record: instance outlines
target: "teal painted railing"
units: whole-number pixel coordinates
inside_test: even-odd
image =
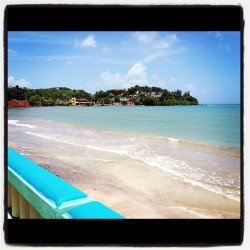
[[[17,218],[45,218],[49,219],[62,218],[83,219],[85,218],[98,219],[102,218],[107,219],[122,219],[124,217],[115,211],[100,202],[93,200],[88,195],[35,163],[12,149],[8,147],[8,207],[11,208],[11,216]]]

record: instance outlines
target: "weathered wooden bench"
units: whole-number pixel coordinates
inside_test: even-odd
[[[14,212],[14,216],[22,218],[32,218],[32,216],[28,216],[27,213],[28,206],[31,205],[31,210],[34,208],[33,214],[37,212],[43,218],[53,219],[58,218],[89,218],[87,217],[96,218],[125,218],[103,204],[93,200],[86,194],[60,178],[23,156],[12,149],[8,147],[8,179],[9,183],[8,200],[9,205],[18,212]],[[78,210],[73,209],[78,207]]]

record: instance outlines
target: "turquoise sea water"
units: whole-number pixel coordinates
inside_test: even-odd
[[[41,154],[61,160],[72,162],[76,165],[86,164],[90,167],[101,163],[101,167],[108,167],[108,162],[115,160],[118,164],[126,159],[143,162],[146,167],[157,168],[180,179],[229,198],[240,201],[240,105],[203,105],[197,106],[151,107],[142,106],[126,107],[58,107],[22,108],[8,109],[8,139],[9,145],[14,145],[18,151],[24,154]]]
[[[20,109],[9,109],[9,119],[30,119],[37,118],[78,125],[88,128],[117,132],[158,136],[194,142],[206,143],[214,145],[236,148],[240,148],[240,105],[206,105],[202,106],[185,106],[163,107],[147,107],[143,106],[133,107],[90,107],[86,108],[80,107],[52,107]]]

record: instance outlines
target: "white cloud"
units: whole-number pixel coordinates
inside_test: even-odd
[[[154,86],[164,88],[168,87],[167,86],[167,82],[158,75],[154,74],[148,80],[148,75],[146,71],[146,68],[144,64],[140,62],[138,62],[131,66],[126,73],[123,74],[118,72],[114,73],[113,73],[108,70],[101,72],[100,76],[100,80],[91,85],[95,86],[95,89],[102,89],[101,84],[103,88],[106,85],[107,89],[116,88],[129,88],[134,86],[137,84],[142,86],[146,85],[147,86]],[[175,78],[173,76],[170,80],[171,83],[175,82]]]
[[[21,79],[16,81],[15,80],[15,85],[19,85],[19,87],[28,87],[31,83],[25,80],[26,79]]]
[[[179,41],[179,40],[176,34],[170,34],[164,37],[160,38],[159,33],[157,32],[136,32],[132,34],[135,39],[140,42],[143,42],[149,44],[154,48],[159,49],[169,48],[172,45]]]
[[[112,74],[109,70],[105,71],[100,74],[101,84],[111,88],[128,88],[133,86],[137,84],[142,85],[147,85],[148,83],[147,77],[146,68],[142,63],[135,63],[127,72],[127,73],[122,74],[118,72]],[[95,86],[99,86],[100,84],[96,83],[95,82]]]
[[[170,35],[169,35],[166,37],[155,42],[153,46],[154,46],[154,48],[162,49],[164,48],[168,48],[172,45],[179,41],[179,40],[176,35],[177,34],[172,34]]]
[[[12,76],[9,76],[8,79],[8,83],[10,84],[14,82],[15,80],[16,79]]]
[[[138,78],[136,79],[141,78],[146,78],[147,74],[146,73],[146,67],[141,63],[137,63],[133,65],[129,70],[127,74],[129,78]]]
[[[216,43],[216,47],[221,50],[224,51],[230,52],[231,51],[231,47],[227,41],[227,40],[224,36],[222,32],[210,32],[208,33],[210,36],[214,36],[215,38]]]
[[[132,33],[133,37],[137,40],[141,42],[147,43],[151,42],[157,38],[158,37],[158,33],[156,32],[149,31],[147,32],[138,32]]]
[[[8,84],[14,86],[18,85],[20,87],[27,87],[31,85],[32,84],[24,79],[16,80],[15,79],[13,76],[9,76],[11,77],[8,77]]]
[[[107,71],[103,72],[100,74],[100,78],[104,81],[105,85],[106,85],[110,86],[114,84],[118,84],[122,83],[122,77],[120,73],[116,73],[112,74],[108,69]]]
[[[166,87],[166,81],[157,75],[155,73],[152,77],[152,81],[150,81],[150,86],[152,86],[164,88]]]
[[[166,55],[167,54],[162,51],[158,51],[155,53],[151,54],[144,59],[143,61],[144,63],[153,61]]]
[[[90,47],[94,48],[97,47],[97,43],[96,42],[93,34],[91,34],[87,36],[84,40],[80,41],[76,41],[75,46],[76,47],[81,47],[79,48],[86,47]]]
[[[166,82],[163,80],[158,81],[157,83],[151,84],[153,86],[162,88],[166,88]]]
[[[130,68],[125,76],[126,82],[123,86],[124,88],[128,88],[133,86],[136,85],[148,85],[148,80],[147,78],[146,67],[143,65],[144,64],[139,62],[135,64]]]

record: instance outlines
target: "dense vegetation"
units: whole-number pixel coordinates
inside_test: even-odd
[[[101,90],[92,95],[83,90],[77,90],[64,87],[55,88],[39,89],[35,89],[21,88],[18,86],[8,88],[8,100],[29,100],[31,106],[35,106],[37,102],[41,102],[42,106],[51,106],[58,105],[59,101],[64,101],[64,105],[69,105],[69,100],[73,97],[78,99],[85,98],[94,103],[105,105],[116,103],[120,103],[126,106],[130,101],[136,105],[155,106],[189,105],[198,105],[198,101],[195,97],[191,96],[189,90],[183,94],[181,90],[177,90],[171,92],[165,89],[162,89],[158,87],[140,86],[136,85],[136,86],[126,89],[116,89],[104,91]]]
[[[40,89],[36,89],[20,88],[17,84],[17,86],[8,88],[8,101],[13,100],[29,100],[31,106],[35,106],[37,102],[42,102],[40,103],[44,106],[54,106],[56,105],[58,100],[65,100],[67,103],[73,97],[91,99],[91,94],[88,93],[83,90],[73,90],[69,88],[64,87],[54,88]]]
[[[93,98],[96,102],[100,102],[107,104],[114,102],[118,102],[120,97],[128,97],[130,101],[132,101],[135,105],[156,106],[162,106],[185,105],[198,105],[198,100],[192,96],[191,96],[189,91],[185,92],[182,96],[182,91],[178,90],[171,92],[165,89],[162,89],[158,87],[140,86],[136,85],[136,86],[127,89],[119,90],[109,90],[105,92],[101,91],[96,92]]]

